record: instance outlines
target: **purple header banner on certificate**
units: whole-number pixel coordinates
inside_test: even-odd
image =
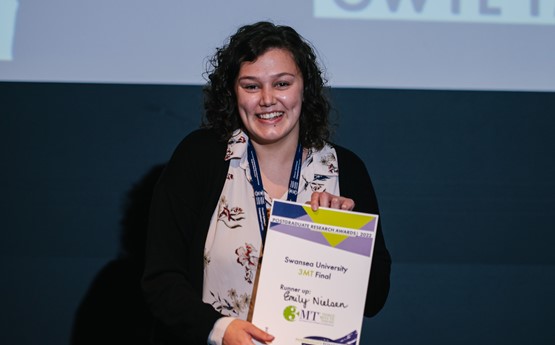
[[[272,216],[269,226],[272,230],[313,242],[358,254],[370,256],[374,234],[367,232],[375,229],[378,218],[374,215],[351,213],[340,213],[335,210],[320,208],[317,212],[313,211],[309,205],[293,203],[276,202],[272,209]],[[356,231],[358,230],[368,230],[366,231]]]

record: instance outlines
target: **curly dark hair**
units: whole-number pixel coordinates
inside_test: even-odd
[[[288,50],[292,55],[295,62],[302,74],[304,87],[303,94],[303,101],[300,119],[300,137],[301,145],[306,148],[322,148],[330,135],[328,115],[330,110],[330,105],[327,95],[326,81],[318,64],[314,50],[310,43],[289,26],[276,25],[269,22],[260,22],[242,27],[230,37],[228,43],[218,49],[214,55],[209,61],[207,70],[208,80],[203,90],[204,94],[204,107],[205,111],[202,126],[215,129],[220,135],[223,140],[228,140],[235,130],[243,127],[238,111],[235,90],[235,83],[242,63],[254,61],[270,49],[277,48]]]

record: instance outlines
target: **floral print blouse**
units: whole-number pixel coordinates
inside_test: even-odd
[[[256,211],[247,156],[247,135],[239,129],[229,140],[225,160],[230,160],[228,174],[217,206],[213,214],[205,243],[204,256],[204,270],[203,301],[211,305],[223,315],[243,319],[247,318],[261,247],[261,238]],[[297,201],[303,203],[309,201],[312,193],[325,191],[339,196],[338,165],[335,149],[327,143],[321,150],[309,150],[302,164]],[[269,195],[265,193],[266,206],[269,210],[272,200]],[[281,199],[286,199],[286,192]]]

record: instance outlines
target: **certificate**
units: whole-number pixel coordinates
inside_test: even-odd
[[[320,207],[315,213],[309,205],[278,200],[274,200],[268,226],[252,321],[258,327],[275,336],[274,345],[304,345],[359,344],[366,294],[378,219],[377,215],[332,209]]]

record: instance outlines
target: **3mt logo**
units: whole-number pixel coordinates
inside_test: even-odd
[[[295,321],[295,319],[299,316],[299,312],[297,312],[297,308],[294,306],[288,306],[284,309],[283,314],[284,318],[288,321]]]
[[[317,317],[321,314],[319,312],[302,309],[298,310],[296,306],[288,306],[283,310],[283,315],[286,320],[292,322],[298,320],[303,321],[316,322],[318,321]]]

